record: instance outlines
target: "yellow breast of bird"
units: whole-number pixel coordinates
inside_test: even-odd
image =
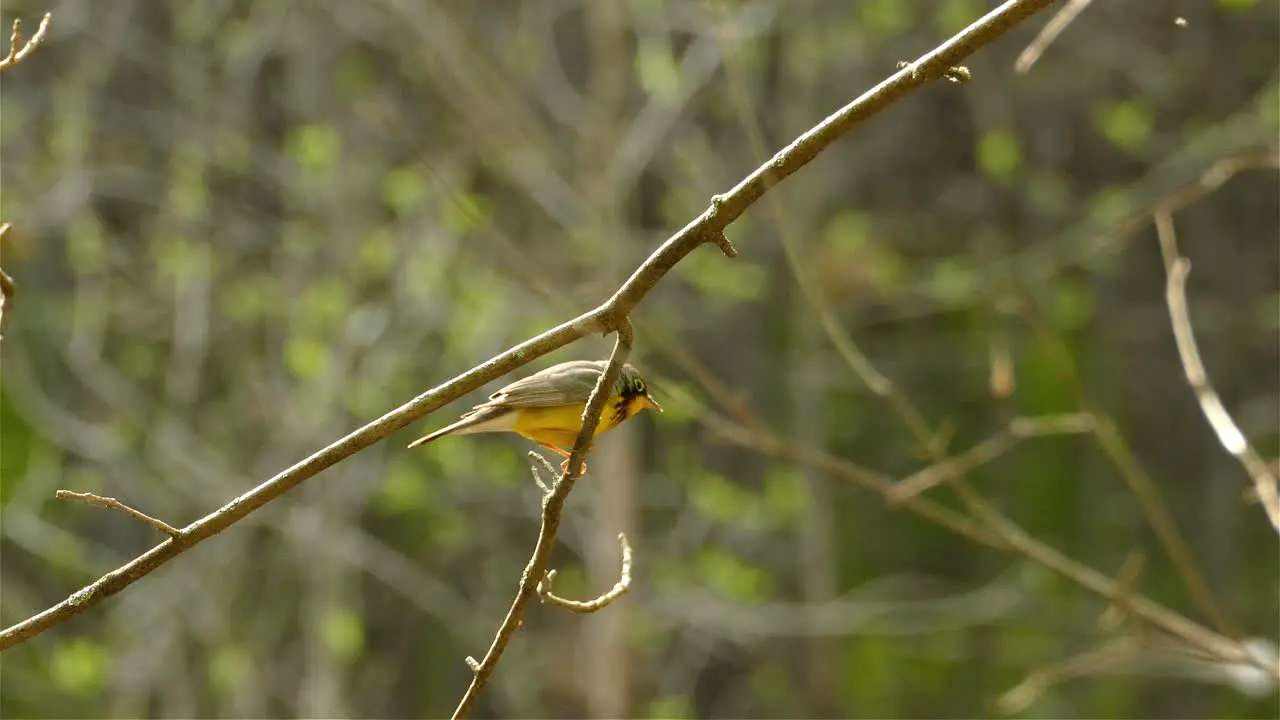
[[[515,432],[535,442],[567,449],[572,447],[581,426],[581,421],[585,403],[575,403],[568,405],[540,408],[521,408],[516,411]],[[619,411],[620,405],[619,398],[615,397],[610,400],[601,416],[594,435],[598,435],[615,427],[623,418]]]

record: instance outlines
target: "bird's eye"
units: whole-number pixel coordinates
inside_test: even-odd
[[[634,388],[636,392],[644,393],[645,389],[645,382],[641,379],[637,379],[634,384]]]

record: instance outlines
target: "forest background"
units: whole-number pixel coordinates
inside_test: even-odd
[[[711,717],[1264,717],[1275,710],[1275,682],[1188,656],[1190,649],[1023,549],[996,549],[943,527],[868,484],[864,470],[911,482],[922,498],[1003,536],[1016,531],[1229,639],[1276,638],[1280,552],[1244,469],[1219,443],[1186,379],[1166,307],[1166,266],[1155,219],[1192,264],[1187,302],[1204,363],[1227,410],[1264,459],[1280,454],[1279,3],[1096,1],[1021,73],[1014,64],[1054,14],[1042,13],[969,60],[970,83],[935,82],[855,130],[731,225],[736,260],[704,247],[685,258],[636,310],[634,356],[664,407],[602,437],[569,503],[554,561],[560,595],[589,598],[617,581],[620,531],[636,551],[629,594],[593,616],[534,605],[477,706],[480,716]],[[600,302],[661,242],[793,137],[991,9],[980,0],[522,2],[201,0],[193,3],[8,0],[0,20],[55,13],[46,43],[3,78],[0,218],[15,223],[0,252],[20,291],[0,349],[0,626],[21,621],[162,540],[154,529],[113,512],[53,498],[57,488],[112,496],[181,527],[332,440],[501,350]],[[0,656],[0,715],[7,717],[408,717],[450,713],[505,611],[538,531],[538,496],[519,437],[448,439],[411,453],[403,445],[474,403],[461,402],[325,472],[95,609]],[[591,338],[536,363],[606,356],[609,343]],[[970,498],[939,468],[958,456]]]

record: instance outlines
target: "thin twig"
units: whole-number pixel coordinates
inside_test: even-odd
[[[919,495],[902,500],[901,506],[952,532],[997,550],[1013,551],[1091,591],[1114,602],[1125,603],[1130,614],[1193,648],[1223,662],[1244,664],[1261,669],[1280,679],[1280,666],[1263,665],[1237,641],[1207,628],[1145,597],[1133,595],[1124,585],[1075,560],[1037,539],[973,494],[966,501],[977,513],[983,524]],[[699,413],[699,419],[721,437],[753,452],[813,467],[876,492],[887,500],[894,484],[890,478],[818,449],[799,445],[764,429],[744,426],[703,407]]]
[[[1132,605],[1129,598],[1145,566],[1145,554],[1139,550],[1132,550],[1115,576],[1117,587],[1123,591],[1122,599],[1118,598],[1111,603],[1099,618],[1099,626],[1106,631],[1117,626],[1127,617],[1132,615],[1131,609]]]
[[[607,592],[590,601],[577,601],[566,599],[554,594],[552,587],[556,573],[554,569],[547,571],[546,575],[537,587],[538,596],[542,602],[560,607],[579,614],[588,614],[596,612],[610,604],[627,592],[631,583],[632,551],[623,533],[618,534],[621,551],[621,567],[619,581]]]
[[[1193,600],[1213,623],[1215,628],[1228,636],[1239,637],[1241,633],[1233,625],[1217,600],[1207,579],[1166,504],[1155,481],[1146,471],[1110,416],[1096,409],[1085,395],[1074,367],[1071,352],[1060,338],[1040,319],[1029,304],[1019,305],[1024,320],[1033,331],[1036,338],[1050,350],[1049,356],[1055,363],[1075,395],[1081,408],[1092,413],[1095,419],[1094,437],[1098,445],[1111,461],[1125,484],[1137,501],[1144,515],[1184,582]]]
[[[160,531],[173,538],[181,537],[182,531],[156,518],[150,516],[124,504],[113,498],[100,496],[92,493],[81,493],[60,489],[55,492],[55,497],[59,499],[76,501],[116,510],[126,514]]]
[[[1047,48],[1086,7],[1090,4],[1093,0],[1071,0],[1049,21],[1037,36],[1024,50],[1015,61],[1015,71],[1019,73],[1026,73]]]
[[[536,595],[539,582],[546,574],[555,543],[564,505],[583,467],[583,462],[601,415],[613,388],[621,377],[622,367],[630,352],[633,340],[631,326],[624,318],[617,328],[616,341],[605,370],[601,375],[584,409],[583,421],[565,472],[556,479],[550,493],[544,496],[539,534],[531,557],[520,579],[517,593],[484,658],[473,669],[473,678],[453,714],[453,719],[465,717],[470,713],[479,693],[487,682],[521,622],[525,606]]]
[[[909,477],[895,484],[888,494],[890,505],[897,505],[943,482],[958,478],[998,458],[1024,439],[1041,436],[1089,433],[1094,429],[1094,418],[1087,413],[1072,413],[1038,418],[1017,418],[1002,432],[960,454],[932,464]]]
[[[539,463],[547,473],[548,477],[553,479],[553,483],[557,473],[548,460],[542,455],[534,451],[529,451],[528,456],[531,460],[537,461],[538,464],[531,464],[530,469],[534,480],[544,496],[548,495],[551,491],[551,487],[543,479],[538,466]]]
[[[24,43],[22,37],[22,23],[21,19],[14,19],[10,41],[10,48],[6,57],[0,60],[0,71],[8,70],[23,60],[42,44],[46,38],[51,17],[51,13],[45,13],[35,34]]]
[[[1075,678],[1095,675],[1133,666],[1135,660],[1141,655],[1142,649],[1141,639],[1133,636],[1122,636],[1104,642],[1095,647],[1032,672],[1018,685],[1005,693],[997,700],[996,705],[1000,712],[1010,715],[1020,714],[1047,690],[1054,686]]]
[[[1204,367],[1198,349],[1187,305],[1185,287],[1191,261],[1179,254],[1172,214],[1162,209],[1155,213],[1154,218],[1167,276],[1166,300],[1176,344],[1187,381],[1194,393],[1205,416],[1223,448],[1239,462],[1252,481],[1257,495],[1273,527],[1280,532],[1280,493],[1277,489],[1277,479],[1266,463],[1251,445],[1225,408]]]
[[[191,547],[215,535],[311,477],[470,392],[550,352],[590,334],[611,332],[674,266],[703,243],[720,244],[725,253],[734,248],[719,241],[726,228],[781,181],[798,171],[858,124],[869,119],[970,56],[1055,0],[1009,0],[952,38],[843,107],[793,141],[728,192],[714,197],[709,208],[657,248],[613,295],[600,306],[516,346],[391,411],[302,460],[186,528],[179,539],[158,546],[113,571],[54,606],[0,632],[0,651],[5,650],[98,605]]]

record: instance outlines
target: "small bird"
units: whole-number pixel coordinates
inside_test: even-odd
[[[561,469],[566,469],[571,450],[580,429],[583,412],[592,391],[607,366],[606,361],[569,361],[545,369],[506,386],[491,395],[488,400],[462,415],[459,421],[415,440],[408,447],[413,448],[445,435],[502,432],[514,432],[535,442],[564,457]],[[621,376],[608,399],[594,434],[605,433],[646,408],[662,413],[662,408],[650,395],[645,381],[634,366],[624,363]]]

